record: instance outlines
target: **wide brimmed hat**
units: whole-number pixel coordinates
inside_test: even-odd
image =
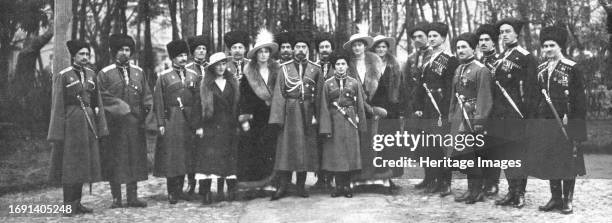
[[[266,29],[262,27],[257,35],[255,42],[255,44],[252,49],[248,51],[247,56],[247,58],[252,59],[253,57],[259,49],[264,48],[269,48],[270,52],[271,56],[272,55],[277,52],[279,47],[277,43],[275,42],[274,41],[274,35]]]
[[[366,44],[365,45],[366,50],[372,46],[373,38],[369,36],[368,32],[369,26],[366,22],[362,22],[358,24],[357,23],[357,27],[358,33],[355,34],[351,36],[347,42],[343,44],[343,48],[346,50],[350,50],[352,46],[352,44],[356,41],[362,41]]]
[[[371,47],[374,48],[381,42],[386,42],[388,46],[389,49],[394,49],[396,43],[395,39],[391,37],[387,37],[382,35],[377,35],[377,36],[373,38],[373,42]]]
[[[226,55],[224,52],[217,52],[219,53],[215,53],[210,56],[208,65],[205,66],[206,71],[207,70],[211,67],[215,65],[220,62],[228,61],[231,57]]]

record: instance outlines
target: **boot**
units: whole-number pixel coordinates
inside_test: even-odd
[[[516,201],[513,207],[517,208],[521,208],[525,206],[525,193],[526,189],[527,179],[521,179],[519,180],[518,181],[518,187],[519,189],[517,190]]]
[[[483,177],[484,188],[483,190],[486,196],[493,196],[497,194],[498,194],[499,190],[499,178],[501,170],[500,168],[484,168]]]
[[[74,202],[76,207],[77,213],[93,213],[93,209],[86,207],[81,204],[82,193],[82,189],[83,185],[82,183],[74,185],[73,193],[74,191],[73,197],[76,198]]]
[[[71,212],[67,212],[62,215],[65,217],[71,217],[75,215],[77,211],[76,208],[74,201],[73,194],[74,194],[72,190],[73,190],[74,187],[72,185],[68,185],[64,184],[66,185],[62,185],[63,195],[63,203],[66,207],[70,207],[71,208]]]
[[[113,201],[110,207],[111,209],[123,207],[122,203],[121,184],[115,183],[108,183],[110,184],[111,194],[113,198]]]
[[[199,184],[200,186],[198,194],[200,194],[202,197],[202,204],[207,205],[212,203],[212,198],[210,189],[211,187],[212,180],[210,179],[206,179],[204,180],[199,180]]]
[[[347,173],[343,174],[343,185],[344,185],[343,189],[344,193],[344,197],[348,198],[352,198],[353,197],[353,193],[352,189],[350,185],[350,180],[351,178],[350,173]]]
[[[477,202],[484,201],[484,193],[482,190],[482,179],[478,178],[474,179],[473,180],[472,192],[470,194],[470,195],[465,202],[467,204],[473,204]]]
[[[286,196],[287,191],[287,187],[291,178],[291,174],[284,171],[278,171],[279,182],[279,186],[278,188],[271,198],[271,201],[277,200],[285,196]]]
[[[138,199],[137,196],[137,182],[131,182],[126,185],[127,202],[127,206],[132,207],[138,207],[142,208],[147,207],[147,203]]]
[[[309,197],[309,195],[305,188],[305,183],[307,175],[307,172],[297,172],[296,175],[297,195],[301,197],[305,198]]]
[[[486,196],[493,196],[497,194],[499,190],[498,185],[499,184],[491,183],[487,183],[483,189]]]
[[[450,170],[446,169],[442,171],[441,176],[441,186],[439,190],[440,194],[440,197],[444,197],[449,195],[452,194],[451,185],[452,177],[452,173]]]
[[[227,201],[234,201],[236,196],[236,191],[237,179],[226,179],[227,185],[227,191],[228,196],[227,197]]]
[[[424,191],[426,193],[435,193],[439,191],[440,189],[440,183],[437,179],[434,179],[430,180],[427,186]]]
[[[336,197],[342,196],[344,193],[344,183],[343,176],[340,174],[336,174],[335,178],[335,182],[336,184],[334,190],[331,194],[331,197],[335,198]]]
[[[186,192],[185,193],[190,196],[194,196],[195,195],[196,181],[195,177],[195,173],[189,173],[188,175],[187,173],[188,183],[188,187]]]
[[[225,178],[217,178],[217,195],[215,199],[216,202],[220,202],[225,201],[224,184],[225,186]]]
[[[515,203],[516,199],[516,186],[514,185],[516,180],[510,179],[508,179],[508,191],[506,195],[502,198],[495,201],[495,205],[499,205],[504,206],[512,205]]]
[[[80,199],[76,201],[75,200],[76,209],[79,211],[76,213],[85,213],[83,214],[89,213],[93,213],[93,209],[83,206]]]
[[[569,214],[573,213],[573,199],[575,183],[575,179],[570,179],[572,180],[563,180],[563,195],[564,197],[563,202],[563,206],[561,210],[561,213],[565,214]]]
[[[177,183],[175,178],[173,177],[166,177],[167,185],[168,200],[170,204],[175,204],[179,201],[178,200],[176,193],[176,189],[175,188]]]
[[[316,183],[312,186],[312,189],[326,189],[327,181],[327,177],[325,171],[321,170],[316,173],[317,179]]]
[[[551,211],[557,209],[561,209],[563,206],[562,191],[561,184],[561,180],[551,180],[549,181],[551,196],[551,198],[546,205],[543,206],[539,206],[538,210],[546,212]]]
[[[424,168],[424,177],[422,181],[414,186],[416,190],[417,189],[426,189],[429,184],[431,180],[430,179],[430,173],[429,168]]]
[[[457,202],[464,202],[470,197],[473,190],[472,191],[473,185],[473,180],[471,179],[467,179],[468,183],[468,187],[465,193],[464,193],[460,196],[455,198],[454,200]]]
[[[188,194],[184,193],[182,188],[183,188],[185,180],[185,175],[181,175],[176,177],[175,178],[175,191],[176,189],[175,195],[178,200],[190,201],[191,199],[191,198]]]

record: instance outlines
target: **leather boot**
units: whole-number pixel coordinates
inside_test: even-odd
[[[127,202],[127,206],[132,207],[137,207],[141,208],[143,207],[147,207],[147,203],[138,199],[137,196],[137,182],[131,182],[126,185]]]
[[[452,178],[452,173],[450,170],[445,168],[446,169],[442,170],[441,177],[441,186],[439,190],[440,194],[440,197],[444,197],[449,195],[452,194],[451,186]]]
[[[473,180],[472,193],[471,191],[470,195],[465,202],[467,204],[473,204],[477,202],[484,201],[484,196],[485,196],[482,190],[482,179],[477,178]]]
[[[71,217],[77,214],[76,206],[74,203],[75,198],[73,198],[73,191],[72,191],[74,187],[71,185],[64,184],[63,186],[62,184],[63,196],[63,203],[67,208],[69,205],[72,211],[71,212],[67,212],[62,215],[65,217]]]
[[[498,184],[489,182],[490,183],[487,183],[483,189],[486,196],[493,196],[497,194],[498,194],[499,189]]]
[[[473,184],[473,180],[471,179],[467,179],[468,183],[468,187],[465,193],[464,193],[460,196],[455,198],[454,200],[457,202],[465,202],[470,196],[473,190],[472,191]]]
[[[326,189],[327,179],[327,177],[325,171],[321,170],[321,171],[316,172],[317,180],[315,184],[310,188],[314,189]]]
[[[77,207],[78,213],[93,213],[93,209],[91,208],[86,207],[82,205],[80,198],[79,200],[75,201],[75,203]]]
[[[210,179],[206,179],[204,180],[199,180],[199,186],[200,186],[198,194],[199,193],[202,197],[202,204],[207,205],[212,203],[212,198],[210,188],[211,188],[212,180]]]
[[[563,180],[563,195],[564,197],[563,202],[563,206],[561,210],[561,213],[565,214],[569,214],[573,213],[573,199],[575,183],[575,179],[570,179],[572,180]]]
[[[191,196],[190,196],[186,193],[184,193],[182,188],[183,188],[185,180],[185,175],[183,175],[175,177],[175,191],[176,189],[175,195],[178,200],[190,201],[191,200]]]
[[[167,185],[168,200],[170,204],[175,204],[179,201],[178,200],[176,193],[176,189],[175,188],[177,183],[175,178],[173,177],[166,177]]]
[[[185,193],[190,196],[194,196],[195,195],[196,181],[195,177],[195,173],[189,173],[188,175],[187,173],[188,183],[188,187],[186,192]]]
[[[495,201],[495,205],[499,205],[504,206],[512,205],[515,203],[516,199],[516,188],[515,181],[517,180],[509,179],[508,180],[508,191],[506,195],[502,198]]]
[[[301,197],[305,198],[309,197],[309,195],[305,188],[305,183],[307,175],[307,172],[297,172],[296,175],[297,195]]]
[[[422,181],[414,186],[416,190],[417,189],[426,189],[429,184],[431,180],[430,171],[428,167],[424,168],[424,177]]]
[[[521,179],[519,180],[518,181],[518,188],[516,197],[516,201],[513,207],[517,208],[521,208],[525,206],[525,195],[527,179]]]
[[[75,199],[75,201],[74,202],[76,207],[77,213],[93,213],[93,209],[83,206],[81,202],[82,194],[82,190],[83,184],[81,183],[75,185],[73,190],[74,194],[73,195]]]
[[[344,190],[344,180],[342,174],[336,174],[335,177],[335,186],[334,190],[331,194],[331,197],[335,198],[336,197],[342,196],[344,193],[343,188]]]
[[[561,180],[550,180],[549,183],[551,195],[551,198],[548,202],[548,203],[543,206],[539,206],[538,210],[546,212],[551,211],[557,209],[561,209],[563,206],[562,191],[561,184]]]
[[[237,179],[226,179],[227,185],[227,201],[234,201],[236,197],[236,193]]]
[[[287,191],[287,187],[291,178],[291,173],[287,173],[286,171],[278,171],[279,182],[279,186],[278,188],[271,198],[271,201],[277,200],[281,198],[286,196]]]
[[[113,200],[113,201],[110,207],[111,209],[124,207],[123,206],[122,203],[121,184],[111,182],[110,185],[111,193]]]
[[[225,178],[217,178],[217,195],[215,199],[216,202],[220,202],[225,201],[224,184],[225,186]]]

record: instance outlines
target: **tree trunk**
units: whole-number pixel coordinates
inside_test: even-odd
[[[82,0],[81,5],[80,13],[79,20],[80,18],[79,25],[80,25],[79,32],[79,39],[81,40],[85,40],[86,35],[86,31],[85,26],[87,22],[87,5],[89,4],[88,0]]]
[[[385,34],[385,30],[382,23],[382,11],[381,0],[373,0],[371,1],[372,11],[372,32],[375,33]]]
[[[71,31],[71,39],[77,39],[78,29],[78,24],[80,20],[79,18],[78,7],[79,5],[78,0],[72,0],[72,8],[71,6],[72,12],[72,17],[71,26],[72,24]]]
[[[517,9],[520,15],[521,20],[522,20],[526,22],[523,29],[522,34],[524,38],[525,46],[527,50],[531,51],[533,50],[532,45],[532,38],[530,30],[529,15],[530,17],[529,8],[529,1],[527,0],[518,0],[517,3]]]
[[[153,52],[151,30],[151,11],[150,2],[147,0],[139,0],[144,16],[143,15],[144,21],[144,51],[141,55],[140,60],[141,60],[140,64],[143,69],[149,85],[152,89],[155,83],[157,77],[154,71],[155,61],[155,56]]]
[[[222,49],[223,45],[222,41],[223,35],[223,26],[224,28],[223,21],[223,1],[221,0],[217,0],[217,24],[217,28],[218,40],[219,38],[217,49]]]
[[[178,27],[176,14],[177,12],[177,0],[167,0],[171,19],[172,31],[172,40],[176,40],[180,39]]]
[[[361,22],[362,20],[363,14],[362,16],[361,4],[360,0],[354,0],[354,5],[355,19],[353,19],[357,22]]]
[[[349,34],[350,26],[348,17],[350,6],[349,1],[347,0],[338,0],[338,15],[336,29],[336,42],[335,46],[341,47],[341,45],[349,39]]]
[[[71,57],[66,47],[66,43],[70,38],[71,30],[70,32],[70,27],[72,15],[72,1],[55,0],[54,4],[54,18],[53,27],[55,35],[53,46],[53,62],[52,73],[55,74],[67,67],[71,64]],[[4,80],[2,83],[6,83]]]
[[[183,10],[182,8],[181,15],[181,31],[183,38],[194,36],[196,35],[196,27],[197,15],[197,11],[195,7],[195,1],[197,0],[182,0]]]

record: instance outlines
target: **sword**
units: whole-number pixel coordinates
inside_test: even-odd
[[[186,113],[185,109],[182,102],[181,97],[177,97],[177,102],[178,100],[179,107],[181,111],[184,116],[185,121],[188,123],[189,123],[187,114]]]
[[[567,140],[571,142],[573,147],[572,150],[572,154],[574,158],[577,157],[577,147],[569,137],[564,125],[563,124],[556,109],[552,103],[551,99],[546,90],[544,89],[541,90],[541,91],[545,98],[545,100],[549,106],[556,120],[560,127],[563,134]]]
[[[332,103],[343,116],[353,127],[358,128],[357,124],[356,124],[346,112],[344,109],[339,106],[337,102],[334,102]]]
[[[523,114],[521,112],[518,107],[510,96],[505,89],[500,85],[499,81],[496,80],[495,83],[499,88],[504,96],[511,105],[516,112],[518,113],[521,118],[524,118]]]
[[[439,115],[438,122],[438,127],[440,127],[442,126],[442,122],[441,117],[442,115],[438,106],[438,105],[435,100],[429,88],[428,88],[426,83],[423,83],[422,85],[425,89],[429,98],[433,105]]]
[[[83,111],[87,121],[89,127],[93,134],[96,139],[99,139],[99,137],[96,130],[92,120],[91,121],[91,117],[88,114],[86,110],[86,108],[82,98],[80,95],[76,95],[76,96],[80,103],[80,106],[82,110]]]
[[[470,120],[469,122],[469,117],[466,111],[464,106],[464,102],[463,100],[458,93],[455,93],[455,95],[458,101],[458,103],[462,111],[463,116],[466,123],[468,127],[470,132],[473,132],[473,130]]]

